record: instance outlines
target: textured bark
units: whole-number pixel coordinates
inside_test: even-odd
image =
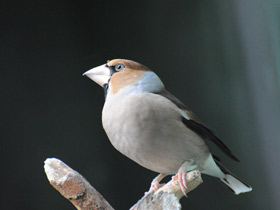
[[[180,187],[177,181],[171,180],[166,184],[155,192],[151,192],[147,194],[136,203],[130,210],[163,210],[161,209],[168,210],[177,210],[181,209],[181,205],[179,201],[184,195],[180,188]],[[193,190],[194,189],[203,182],[199,171],[192,171],[186,174],[187,186],[186,194]]]
[[[61,161],[55,158],[48,158],[45,162],[44,168],[51,185],[63,195],[67,199],[79,210],[113,210],[109,203],[92,187],[84,177]],[[180,188],[178,183],[173,179],[166,184],[155,192],[150,192],[145,194],[130,210],[177,210],[181,209],[181,205],[179,201],[184,195]],[[193,171],[186,174],[187,186],[186,194],[187,193],[196,188],[202,181],[201,176],[199,171]]]
[[[67,199],[79,210],[113,210],[109,203],[92,187],[84,177],[61,161],[55,158],[48,158],[45,162],[45,166],[44,166],[47,177],[53,187],[57,190]]]

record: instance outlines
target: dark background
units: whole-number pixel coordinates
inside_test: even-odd
[[[218,181],[214,178],[203,176],[204,183],[181,201],[185,209],[232,210],[248,210],[279,209],[280,144],[279,140],[280,120],[279,114],[280,100],[279,92],[280,88],[280,29],[279,25],[280,3],[276,0],[217,1],[219,0],[190,1],[134,1],[45,1],[0,1],[0,36],[1,132],[0,154],[1,158],[1,209],[75,209],[72,205],[50,186],[43,170],[44,160],[49,157],[58,157],[85,176],[110,203],[115,209],[127,209],[135,203],[149,187],[151,181],[157,174],[139,166],[116,151],[111,145],[102,128],[101,121],[101,112],[104,101],[103,90],[87,78],[81,76],[83,72],[114,58],[126,58],[138,61],[150,67],[160,76],[168,89],[190,107],[232,150],[241,161],[237,163],[224,156],[220,151],[213,149],[223,160],[224,165],[253,187],[253,192],[235,196]]]

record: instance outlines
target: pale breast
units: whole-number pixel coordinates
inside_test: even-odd
[[[138,93],[136,94],[129,94],[124,97],[112,97],[105,102],[102,118],[103,126],[111,142],[116,149],[139,164],[153,171],[170,174],[176,173],[183,162],[187,160],[191,160],[198,165],[202,160],[208,156],[209,152],[208,148],[204,141],[198,135],[187,128],[181,121],[181,115],[177,106],[164,97],[150,93]]]

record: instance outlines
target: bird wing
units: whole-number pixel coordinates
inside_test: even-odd
[[[164,89],[154,94],[156,94],[160,95],[170,100],[171,101],[184,113],[182,117],[182,121],[186,126],[197,134],[204,139],[206,139],[213,142],[220,149],[227,155],[234,160],[239,162],[239,160],[234,156],[230,150],[219,138],[215,136],[213,132],[200,122],[200,120],[195,115],[195,114],[190,111],[182,102],[169,92]]]

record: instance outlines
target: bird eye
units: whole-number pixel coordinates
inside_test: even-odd
[[[115,65],[115,69],[116,71],[120,71],[124,69],[125,68],[124,64],[120,63],[119,63]]]

